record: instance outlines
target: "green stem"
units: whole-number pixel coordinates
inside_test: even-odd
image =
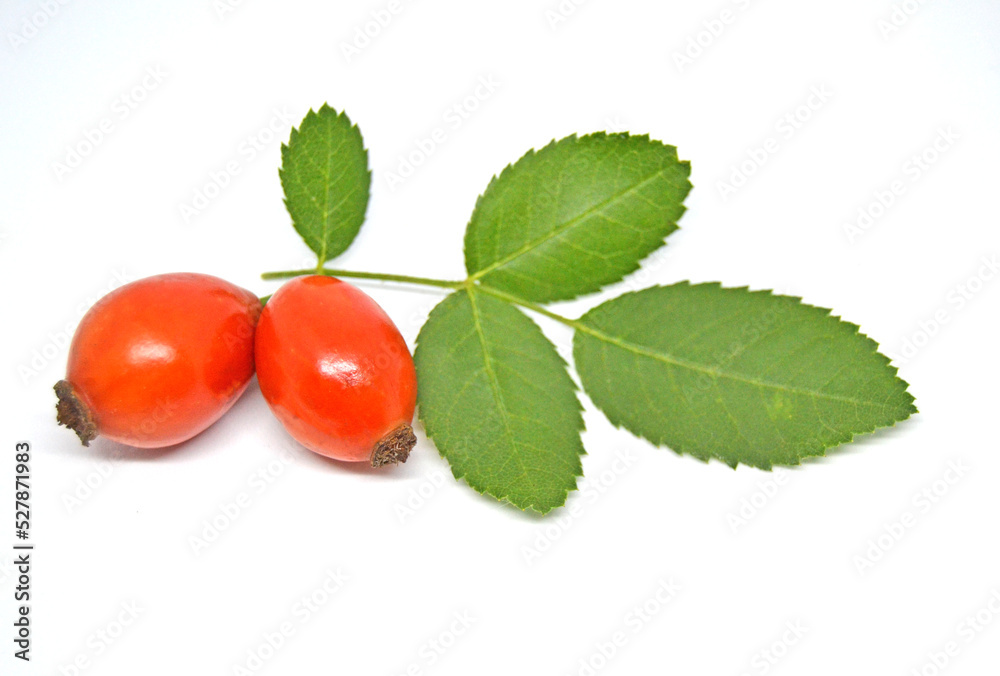
[[[525,300],[487,286],[477,284],[473,287],[477,292],[482,292],[513,304],[523,307],[574,329],[580,329],[581,325],[577,320],[573,320],[558,314],[552,312],[540,305],[530,301]]]
[[[267,280],[282,279],[305,275],[319,274],[329,276],[389,281],[444,288],[457,289],[463,287],[465,283],[460,281],[453,281],[411,276],[377,273],[360,272],[322,268],[318,269],[310,269],[268,272],[261,275],[262,279]]]
[[[403,275],[363,272],[319,268],[270,272],[261,274],[262,279],[267,280],[281,279],[314,274],[331,276],[396,282],[450,289],[464,289],[484,293],[513,304],[523,307],[576,330],[588,330],[577,320],[573,320],[550,311],[538,304],[475,282],[474,277],[463,281],[454,281]]]

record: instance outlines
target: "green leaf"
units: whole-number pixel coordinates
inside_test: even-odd
[[[626,294],[598,306],[580,318],[574,340],[574,360],[586,393],[613,423],[655,443],[702,459],[717,458],[734,467],[739,463],[767,469],[774,465],[795,465],[804,457],[822,455],[827,448],[851,441],[853,436],[897,423],[916,411],[906,383],[898,377],[888,358],[877,352],[877,343],[858,332],[858,327],[829,315],[830,311],[801,303],[800,299],[711,284],[683,283]]]
[[[357,235],[364,220],[368,204],[371,179],[367,154],[360,131],[347,117],[324,104],[318,112],[309,111],[298,128],[292,130],[288,145],[282,145],[282,166],[279,173],[285,196],[285,202],[296,230],[318,257],[320,265],[345,251]]]
[[[676,222],[684,212],[683,202],[691,187],[689,162],[679,162],[675,148],[642,136],[599,133],[579,138],[572,136],[553,142],[538,152],[531,151],[492,180],[477,204],[465,234],[465,256],[468,275],[484,284],[536,302],[563,300],[599,290],[637,269],[641,260],[662,245],[665,237],[678,228]]]
[[[469,289],[453,293],[434,308],[418,337],[415,358],[419,384],[418,393],[420,415],[428,435],[449,463],[456,478],[464,478],[473,489],[525,509],[544,513],[563,504],[582,472],[580,456],[584,452],[580,436],[583,425],[580,405],[564,362],[537,326],[518,309],[500,300]]]

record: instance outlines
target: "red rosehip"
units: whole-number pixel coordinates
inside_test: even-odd
[[[174,273],[149,277],[120,287],[99,300],[82,319],[71,342],[66,379],[56,383],[58,422],[76,431],[85,446],[98,435],[135,447],[155,448],[173,445],[190,439],[219,419],[245,390],[254,372],[254,328],[262,307],[255,294],[213,276],[190,273]]]
[[[405,461],[416,440],[410,425],[416,404],[416,374],[410,352],[394,323],[370,297],[352,285],[328,276],[299,277],[285,284],[268,300],[257,326],[255,356],[260,389],[274,414],[297,441],[316,453],[343,461],[368,461],[374,467]]]

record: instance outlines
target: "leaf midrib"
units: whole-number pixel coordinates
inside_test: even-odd
[[[615,194],[589,208],[577,216],[549,231],[542,236],[526,244],[517,251],[469,276],[470,282],[480,279],[491,272],[505,265],[556,237],[598,212],[604,209],[613,202],[623,198],[638,190],[654,180],[666,174],[673,167],[663,167],[653,174],[620,193]]]
[[[330,239],[332,234],[340,231],[340,223],[334,223],[331,215],[353,197],[361,187],[353,186],[334,206],[330,206],[330,179],[332,168],[344,146],[350,142],[350,137],[342,135],[333,146],[333,138],[341,129],[341,120],[343,113],[328,120],[323,118],[322,109],[317,115],[316,125],[321,125],[322,133],[317,133],[316,137],[323,148],[319,157],[324,161],[301,149],[296,150],[301,160],[312,167],[322,178],[322,189],[319,194],[314,194],[310,188],[310,182],[301,176],[301,172],[294,172],[294,181],[305,196],[316,205],[318,213],[319,229],[302,232],[304,237],[310,237],[316,240],[318,263],[320,267],[329,259]],[[355,129],[349,125],[346,130],[348,135]],[[346,169],[337,178],[338,183],[346,173]],[[291,151],[295,140],[286,147]],[[301,127],[296,131],[298,136],[302,135]],[[299,140],[298,146],[305,142]]]
[[[327,133],[324,137],[326,148],[326,161],[323,168],[323,210],[321,222],[322,234],[321,251],[318,255],[318,265],[322,266],[327,260],[328,242],[331,230],[329,202],[330,197],[329,180],[331,162],[335,154],[346,143],[345,139],[341,139],[336,148],[331,148],[329,140],[339,116],[334,119],[334,124],[328,126]]]
[[[704,366],[688,360],[652,350],[600,331],[578,320],[573,323],[576,329],[599,340],[610,343],[624,350],[659,361],[666,364],[686,369],[718,378],[736,381],[745,384],[796,394],[883,409],[894,408],[884,403],[880,403],[790,386],[735,374]]]
[[[521,465],[514,433],[510,426],[509,415],[497,375],[493,368],[489,348],[481,322],[480,313],[475,297],[475,291],[471,288],[466,288],[470,302],[475,330],[484,356],[484,369],[487,375],[494,398],[496,400],[508,442],[513,451],[510,455],[519,465],[521,475],[528,476],[522,463]],[[506,496],[496,496],[502,499]]]

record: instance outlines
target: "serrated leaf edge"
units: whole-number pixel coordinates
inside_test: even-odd
[[[448,463],[449,469],[455,479],[463,482],[476,492],[523,511],[530,510],[542,515],[564,506],[570,493],[579,489],[579,481],[583,476],[582,462],[579,472],[574,475],[574,486],[565,490],[561,501],[557,504],[547,507],[534,504],[520,505],[512,501],[507,494],[500,495],[471,481],[466,473],[462,473],[452,464],[439,444],[435,441],[436,433],[431,427],[425,417],[422,408],[418,408],[418,418],[423,426],[426,437],[433,442],[440,456]],[[581,390],[571,375],[570,365],[552,344],[554,353],[564,368],[571,383],[580,416],[580,425],[578,432],[582,435],[586,428],[582,413],[583,408],[578,395]],[[544,336],[545,334],[534,320],[520,308],[514,304],[499,298],[520,313]],[[471,303],[476,307],[472,296],[475,292],[470,287],[449,294],[434,309],[438,308],[449,297],[458,293],[469,293]],[[415,349],[415,353],[420,350],[420,338],[418,333]],[[581,442],[581,458],[588,453]],[[480,342],[482,337],[480,332]],[[550,341],[546,335],[546,340]]]
[[[712,454],[697,454],[690,451],[676,449],[651,438],[644,434],[634,432],[615,420],[595,403],[595,407],[618,429],[622,429],[637,437],[645,440],[655,446],[667,448],[679,456],[690,456],[707,464],[714,459],[735,470],[740,464],[770,472],[775,467],[792,467],[801,465],[803,460],[810,458],[825,457],[827,451],[852,443],[859,436],[871,434],[880,429],[890,429],[920,412],[914,403],[917,399],[909,392],[910,384],[898,376],[898,368],[891,363],[891,359],[879,351],[879,343],[866,334],[861,332],[860,326],[845,320],[840,315],[834,315],[831,309],[806,303],[800,297],[775,293],[770,289],[751,290],[749,286],[733,287],[724,287],[721,282],[704,282],[695,284],[689,281],[683,281],[672,285],[656,285],[617,296],[607,302],[652,289],[683,285],[688,286],[712,286],[725,290],[736,290],[745,291],[751,294],[760,294],[797,301],[801,306],[823,311],[825,317],[832,318],[852,329],[852,335],[856,335],[868,341],[873,348],[873,352],[889,370],[891,374],[905,386],[903,392],[909,398],[907,414],[887,425],[875,425],[857,432],[847,432],[847,438],[837,443],[804,452],[795,462],[783,463],[770,463],[758,465],[739,461],[732,463],[724,460]],[[590,312],[601,307],[602,303],[581,316],[576,322],[582,322]],[[574,362],[574,369],[579,373]],[[587,394],[584,386],[583,393]]]
[[[670,151],[680,166],[687,169],[685,182],[689,193],[693,188],[690,178],[690,160],[680,160],[676,147],[651,138],[649,134],[636,135],[625,132],[610,133],[601,131],[579,136],[575,133],[558,140],[554,139],[539,149],[531,148],[514,162],[509,163],[498,173],[493,175],[483,192],[478,196],[470,219],[466,226],[466,233],[488,192],[522,161],[554,147],[565,144],[578,144],[601,138],[619,137],[627,141],[635,140],[651,145],[658,145]],[[642,263],[667,244],[667,238],[681,228],[679,222],[688,208],[682,203],[677,218],[668,224],[673,226],[664,235],[659,244],[622,274],[621,279],[603,284],[569,298],[561,298],[550,302],[560,302],[598,293],[611,286],[620,282],[641,268]],[[578,216],[562,227],[526,245],[517,253],[474,273],[465,268],[470,279],[476,280],[545,242],[575,225],[583,216]],[[643,180],[642,184],[650,180],[663,176],[663,172],[658,172]],[[463,258],[467,261],[467,239],[463,239]],[[668,181],[673,185],[681,188],[680,184]],[[603,206],[612,200],[608,200],[597,206]],[[637,187],[633,186],[630,191]]]
[[[300,134],[300,129],[308,122],[312,123],[321,120],[323,115],[333,114],[333,122],[344,120],[348,125],[348,130],[356,133],[361,141],[361,146],[365,156],[368,196],[366,200],[365,215],[370,203],[370,195],[373,175],[371,167],[369,150],[364,141],[364,137],[358,125],[352,121],[345,111],[338,111],[326,102],[316,111],[310,108],[297,127],[291,129],[288,142],[281,144],[280,151],[282,163],[278,170],[280,185],[284,185],[285,172],[284,167],[285,157],[291,146],[297,139]],[[317,266],[321,267],[330,259],[327,254],[328,219],[324,217],[324,230],[321,242],[322,251],[313,251],[317,254],[318,262]],[[291,213],[287,196],[282,200],[292,221],[293,227],[300,236],[305,240],[300,229]],[[349,195],[354,193],[349,193],[342,198],[346,200]],[[352,239],[347,248],[354,243]],[[342,253],[338,252],[334,258]],[[362,226],[365,217],[362,217]]]

